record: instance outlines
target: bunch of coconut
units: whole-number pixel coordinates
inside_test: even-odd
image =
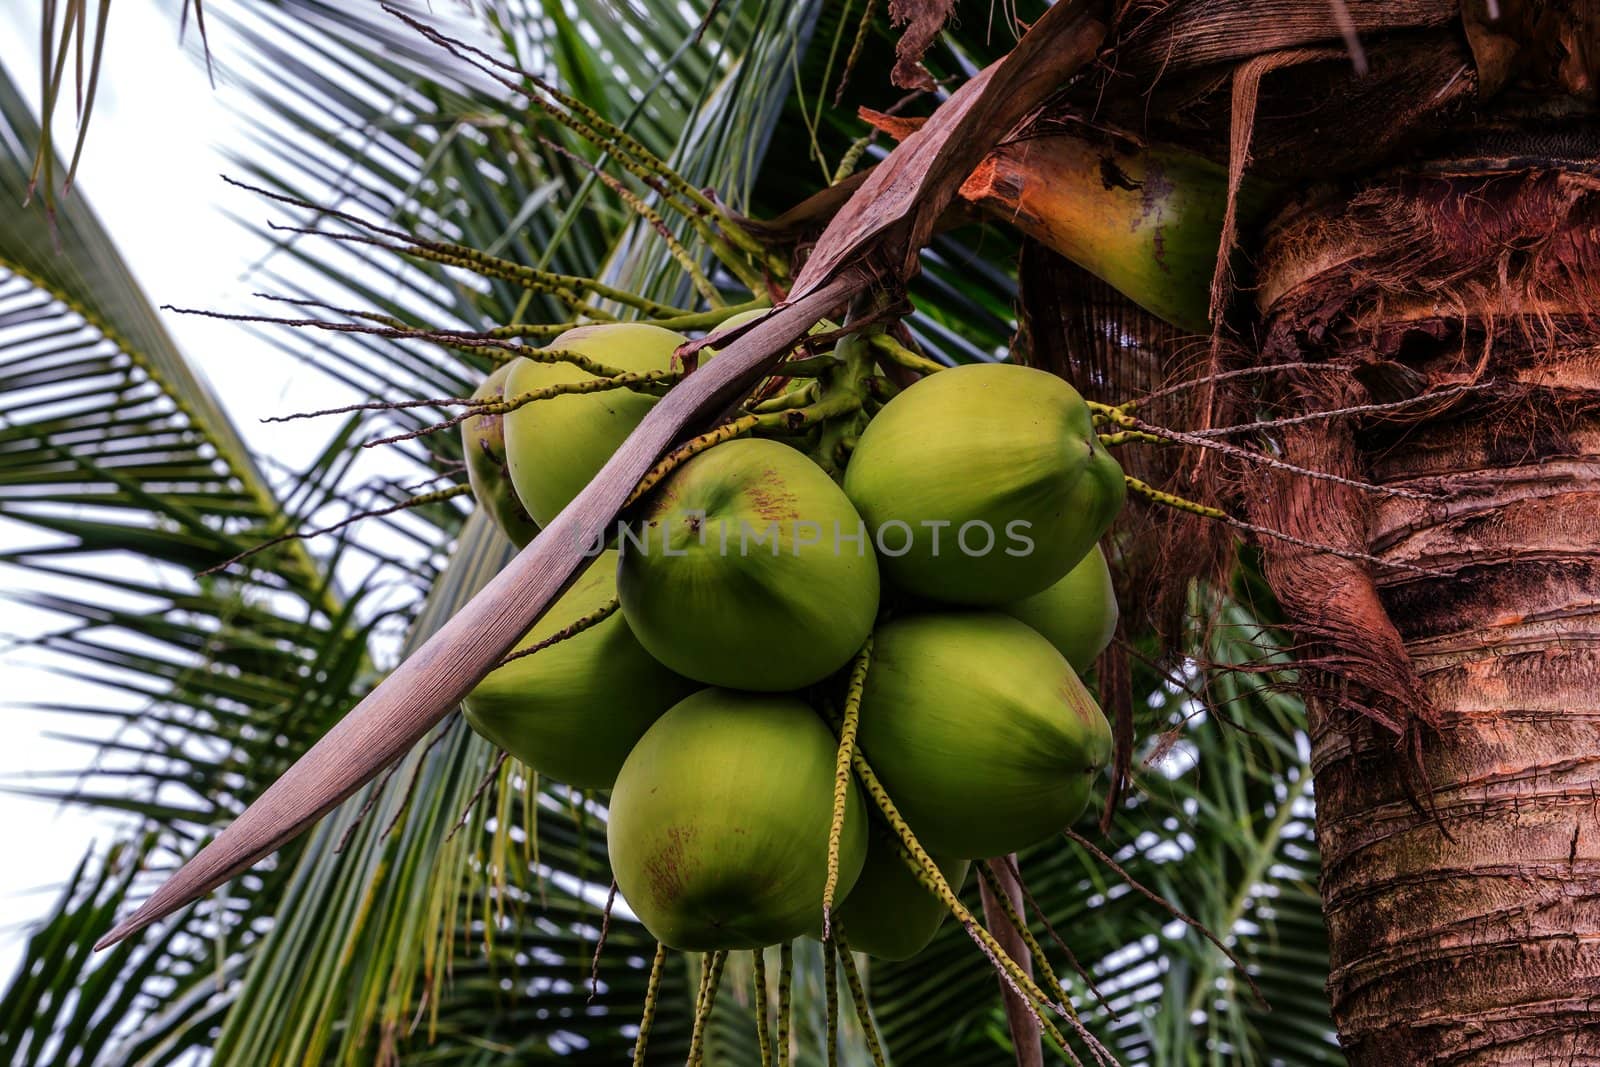
[[[840,390],[861,389],[863,358],[853,354],[836,373],[765,389],[828,416],[802,436],[731,438],[680,464],[631,509],[589,567],[464,704],[471,726],[535,771],[582,789],[609,790],[608,846],[617,886],[631,909],[666,946],[695,951],[757,948],[820,932],[828,871],[838,742],[828,711],[840,707],[851,662],[874,637],[859,709],[859,749],[916,837],[957,890],[971,862],[1024,849],[1057,835],[1082,813],[1111,748],[1109,724],[1080,679],[1109,641],[1118,615],[1105,559],[1096,545],[1124,501],[1123,473],[1101,444],[1083,399],[1061,379],[1012,364],[972,365],[933,372],[874,404],[839,403]],[[657,400],[648,393],[617,390],[563,393],[462,424],[469,472],[477,498],[510,539],[523,545],[577,494]],[[835,856],[836,912],[854,949],[893,960],[912,956],[930,941],[946,911],[910,870],[901,841],[851,784]],[[607,323],[568,331],[549,348],[631,373],[671,369],[687,337],[652,325]],[[519,358],[484,381],[480,399],[513,398],[592,377],[578,363]]]

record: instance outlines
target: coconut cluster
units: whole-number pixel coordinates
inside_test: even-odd
[[[919,379],[874,405],[838,403],[828,393],[862,386],[860,358],[853,372],[771,383],[764,393],[828,415],[803,435],[734,437],[682,462],[630,511],[584,573],[518,645],[519,655],[487,675],[464,704],[471,726],[534,770],[580,788],[609,790],[608,847],[617,886],[631,909],[663,944],[683,950],[758,948],[820,931],[834,817],[837,709],[844,700],[845,671],[871,635],[872,657],[859,698],[859,747],[917,839],[958,889],[971,862],[1028,848],[1057,834],[1081,814],[1112,746],[1108,722],[1080,679],[1109,642],[1118,612],[1100,539],[1124,501],[1123,473],[1099,441],[1086,403],[1068,384],[1044,372],[1002,363],[951,368]],[[520,546],[570,502],[657,401],[647,391],[580,391],[590,372],[579,362],[519,358],[484,381],[479,397],[506,400],[537,390],[546,398],[462,423],[471,486],[489,515]],[[851,784],[834,853],[834,902],[854,948],[885,958],[906,959],[932,940],[945,909],[907,867],[900,840]],[[686,336],[645,324],[603,324],[568,331],[549,347],[611,370],[643,375],[671,370]]]

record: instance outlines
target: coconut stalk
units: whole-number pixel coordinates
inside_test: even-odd
[[[814,323],[831,316],[886,275],[903,281],[917,270],[919,251],[981,157],[1096,54],[1108,30],[1098,2],[1071,0],[1053,6],[1030,27],[1010,53],[957,88],[916,136],[908,137],[858,188],[823,233],[785,302],[729,343],[718,359],[686,378],[657,404],[586,487],[527,548],[211,842],[164,882],[140,908],[117,924],[95,947],[104,949],[208,893],[293,839],[401,756],[450,712],[574,580],[596,535],[610,528],[639,479],[683,435],[716,420],[762,379]]]

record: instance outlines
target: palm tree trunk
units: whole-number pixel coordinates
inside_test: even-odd
[[[1353,372],[1300,372],[1271,398],[1287,416],[1431,394],[1410,407],[1284,426],[1276,438],[1290,462],[1385,486],[1388,494],[1326,481],[1251,472],[1247,491],[1255,521],[1307,540],[1381,558],[1385,567],[1280,544],[1266,545],[1265,570],[1306,644],[1323,894],[1332,951],[1329,991],[1342,1042],[1353,1065],[1600,1062],[1600,173],[1585,164],[1530,162],[1498,145],[1494,159],[1433,165],[1281,218],[1260,260],[1261,359],[1354,364]]]

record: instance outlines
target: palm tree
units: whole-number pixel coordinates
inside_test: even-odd
[[[1592,260],[1582,102],[1594,74],[1581,7],[1418,3],[1117,4],[1097,67],[1075,77],[986,159],[962,195],[996,223],[929,234],[904,338],[940,362],[987,358],[1006,345],[1016,300],[1026,354],[1110,405],[1103,415],[1143,479],[1204,505],[1135,514],[1119,539],[1128,605],[1175,605],[1131,627],[1133,655],[1103,664],[1102,683],[1148,746],[1108,845],[1128,873],[1230,939],[1276,1011],[1267,1023],[1224,959],[1074,847],[1022,856],[1030,890],[1096,982],[1064,979],[1088,1029],[1128,1061],[1332,1059],[1324,977],[1346,1055],[1363,1064],[1586,1055],[1582,976],[1594,973],[1591,776],[1596,746],[1583,735],[1586,528],[1585,265]],[[110,916],[274,779],[378,676],[368,585],[349,593],[321,579],[359,541],[254,555],[244,578],[211,579],[171,605],[185,623],[158,631],[144,613],[107,614],[70,561],[116,544],[194,571],[347,504],[340,495],[348,423],[315,469],[291,480],[264,478],[166,341],[89,213],[65,204],[57,258],[39,214],[15,214],[0,249],[20,311],[6,326],[7,387],[21,397],[57,368],[73,368],[79,406],[8,424],[7,512],[72,542],[26,566],[60,570],[78,592],[54,604],[83,623],[52,640],[66,654],[124,672],[154,703],[129,718],[140,795],[78,789],[74,799],[135,811],[142,834],[85,863],[9,991],[1,1041],[18,1055],[166,1061],[206,1047],[219,1059],[625,1059],[652,962],[648,935],[614,915],[591,1001],[585,984],[607,886],[600,806],[496,761],[456,717],[306,838],[188,914],[153,926],[97,961],[86,952]],[[259,84],[279,122],[240,169],[266,191],[674,305],[696,297],[692,270],[729,259],[685,215],[636,214],[653,187],[594,177],[595,148],[550,112],[508,110],[504,83],[386,18],[303,2],[263,11],[248,37],[263,58]],[[495,6],[475,12],[498,50],[553,77],[733,211],[773,216],[884,153],[852,118],[856,102],[890,110],[891,28],[868,6],[742,4],[699,21],[673,9]],[[346,245],[285,239],[286,294],[455,332],[560,319],[560,301],[497,276],[469,285],[437,259],[378,251],[403,296],[369,286]],[[953,924],[914,965],[873,966],[866,977],[877,1028],[897,1062],[994,1063],[1013,1052],[994,979]],[[413,648],[502,567],[508,553],[454,499],[428,499],[401,518],[421,550],[374,564],[416,583]],[[341,333],[318,349],[318,365],[373,399],[460,395],[486,366],[482,353]],[[709,1060],[755,1063],[748,960],[729,966],[703,1046]],[[694,1022],[695,960],[666,967],[651,1055],[683,1058]],[[973,14],[923,59],[936,80],[965,78],[1011,45]],[[779,254],[811,239],[843,197],[826,195],[757,233]],[[38,136],[11,94],[4,112],[16,195]],[[1306,796],[1315,767],[1333,971],[1328,973]],[[806,1042],[822,1027],[820,954],[794,978]],[[433,433],[403,446],[423,477],[451,469],[453,438]],[[166,655],[124,651],[100,638],[120,628],[165,643]],[[420,430],[443,412],[400,408],[376,416],[397,431]],[[92,340],[99,361],[26,329],[36,322]],[[1230,583],[1217,568],[1241,529],[1256,544]],[[1275,648],[1273,593],[1297,639],[1292,658]],[[1175,672],[1145,664],[1177,649],[1207,662]],[[347,235],[359,224],[312,209],[306,220]],[[1281,691],[1291,666],[1312,718]],[[846,107],[827,105],[847,69]]]

